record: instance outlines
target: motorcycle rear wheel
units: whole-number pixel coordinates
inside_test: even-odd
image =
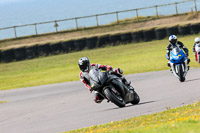
[[[111,92],[113,91],[108,88],[107,87],[104,91],[104,93],[108,99],[109,100],[116,105],[120,107],[125,107],[125,103],[126,104],[122,97],[120,96],[116,96],[114,92]]]

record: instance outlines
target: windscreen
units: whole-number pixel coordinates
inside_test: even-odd
[[[173,51],[174,55],[178,55],[181,50],[179,47],[175,47],[174,49],[173,47],[172,53]]]
[[[99,81],[98,79],[99,75],[99,71],[101,70],[96,69],[92,69],[91,71],[90,69],[89,75],[92,80],[98,83]]]

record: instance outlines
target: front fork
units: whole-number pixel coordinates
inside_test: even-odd
[[[177,78],[180,78],[178,74],[178,68],[177,64],[175,64],[171,62],[170,61],[170,65],[173,73]],[[188,59],[187,59],[182,63],[180,64],[183,69],[184,74],[183,77],[185,77],[188,71]]]

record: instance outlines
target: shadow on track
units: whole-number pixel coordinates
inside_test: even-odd
[[[149,102],[144,102],[136,104],[137,105],[131,105],[133,104],[129,105],[128,105],[122,108],[118,107],[108,109],[100,111],[100,112],[112,110],[117,109],[121,109],[134,106],[139,106],[139,105],[151,103],[155,102],[157,101],[147,101]]]
[[[193,81],[200,80],[200,78],[198,78],[196,79],[187,80],[184,82],[189,82]]]

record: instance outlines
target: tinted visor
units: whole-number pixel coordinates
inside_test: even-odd
[[[173,44],[175,44],[177,41],[177,39],[172,39],[170,42]]]
[[[83,72],[87,71],[89,64],[88,62],[85,62],[81,65],[79,65],[81,71]]]

